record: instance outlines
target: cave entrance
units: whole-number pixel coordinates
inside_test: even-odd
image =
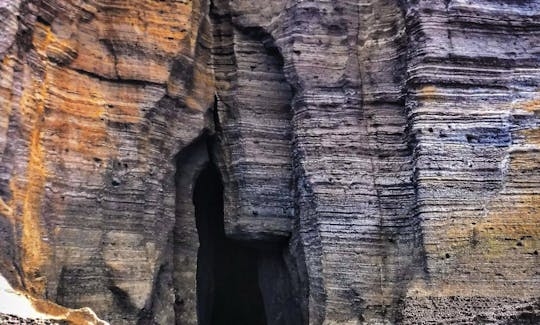
[[[195,209],[196,224],[200,242],[197,261],[197,312],[200,325],[225,325],[229,324],[242,325],[266,325],[266,318],[263,300],[258,280],[258,253],[256,249],[242,244],[226,237],[224,232],[223,209],[223,186],[219,172],[214,163],[208,163],[197,178],[193,193],[193,201]]]

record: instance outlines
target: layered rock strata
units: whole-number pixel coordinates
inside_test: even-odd
[[[537,1],[393,0],[326,1],[158,0],[116,1],[0,0],[0,243],[0,272],[19,288],[68,307],[88,307],[113,324],[211,324],[220,288],[214,282],[220,276],[219,261],[212,253],[218,243],[238,248],[238,269],[250,270],[245,287],[262,305],[266,324],[431,324],[449,322],[533,323],[538,320],[540,225],[540,116],[540,5]],[[200,180],[210,165],[216,176],[206,183]],[[222,220],[217,229],[205,226],[205,220]],[[203,213],[206,201],[223,207]]]

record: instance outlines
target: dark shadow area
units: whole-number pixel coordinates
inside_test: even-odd
[[[223,221],[223,186],[220,175],[216,167],[211,162],[201,172],[196,182],[193,194],[193,200],[200,245],[198,253],[197,272],[197,312],[200,325],[266,325],[266,319],[264,305],[258,280],[258,254],[257,250],[225,237]]]

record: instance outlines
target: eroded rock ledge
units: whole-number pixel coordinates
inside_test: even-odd
[[[393,0],[339,1],[147,0],[127,1],[105,0],[0,0],[0,243],[0,271],[17,288],[70,308],[88,307],[113,324],[212,324],[212,317],[241,319],[268,324],[430,324],[447,322],[515,324],[538,321],[540,226],[540,55],[540,5],[539,1]],[[251,315],[220,310],[213,302],[228,302],[231,311],[242,305],[238,290],[245,290],[254,304]],[[229,268],[221,258],[236,266]]]

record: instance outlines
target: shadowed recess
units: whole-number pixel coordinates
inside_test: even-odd
[[[257,252],[254,248],[248,247],[225,237],[223,222],[223,185],[219,173],[213,164],[208,164],[196,181],[193,198],[200,244],[197,267],[197,311],[200,325],[206,325],[240,324],[266,325],[266,320],[263,301],[258,282],[257,259]]]

